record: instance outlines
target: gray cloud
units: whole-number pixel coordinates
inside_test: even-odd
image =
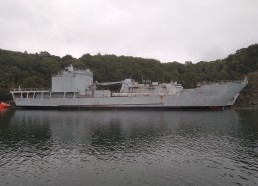
[[[102,54],[107,54],[126,55],[157,59],[163,62],[174,61],[178,61],[183,62],[189,60],[196,62],[202,60],[206,61],[224,58],[229,54],[236,50],[258,42],[258,11],[256,11],[258,4],[258,0],[229,0],[225,1],[219,0],[197,0],[193,1],[185,0],[131,0],[129,1],[123,0],[38,0],[3,0],[0,4],[0,48],[9,50],[34,52],[47,51],[53,54],[62,56],[69,54],[78,57],[86,53],[95,54],[99,52]]]

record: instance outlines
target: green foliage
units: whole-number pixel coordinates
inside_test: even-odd
[[[169,82],[172,80],[182,83],[185,88],[192,88],[196,86],[196,82],[229,79],[238,79],[243,78],[244,75],[258,70],[258,44],[256,44],[239,50],[234,54],[229,55],[226,59],[207,62],[203,61],[193,64],[190,60],[183,64],[176,62],[161,63],[154,59],[147,59],[135,57],[108,55],[95,55],[85,54],[78,59],[74,58],[70,55],[67,55],[61,58],[57,56],[52,55],[45,51],[41,52],[38,54],[32,54],[2,50],[0,50],[0,100],[6,100],[11,99],[9,93],[10,88],[19,86],[22,87],[33,88],[50,87],[51,75],[58,72],[67,65],[71,64],[78,69],[83,69],[90,68],[94,74],[94,81],[104,82],[111,81],[120,81],[126,77],[130,76],[140,82],[145,79],[162,82]]]

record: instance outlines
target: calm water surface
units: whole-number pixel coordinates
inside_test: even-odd
[[[0,185],[60,185],[64,186],[77,185],[183,185],[258,185],[258,109],[244,109],[235,111],[202,112],[196,111],[192,112],[150,111],[46,111],[22,110],[0,112]]]

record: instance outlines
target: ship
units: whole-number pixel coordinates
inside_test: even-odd
[[[232,107],[236,100],[240,92],[248,83],[247,77],[243,80],[225,81],[210,82],[206,81],[197,84],[196,88],[188,89],[184,89],[182,85],[174,81],[167,83],[163,83],[153,82],[149,80],[144,80],[140,83],[131,78],[125,78],[124,80],[116,82],[107,82],[101,83],[93,80],[93,74],[90,69],[74,69],[72,65],[69,65],[60,72],[52,75],[51,82],[52,80],[51,88],[12,88],[10,92],[17,107],[28,108],[38,108],[42,109],[47,108],[73,108],[96,109],[169,109],[182,110],[186,109],[190,110],[195,109],[222,109]],[[110,90],[110,86],[115,84],[121,84],[120,90],[116,91]]]

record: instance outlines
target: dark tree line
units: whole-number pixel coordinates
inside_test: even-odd
[[[182,83],[185,88],[192,88],[196,86],[196,82],[203,81],[208,81],[228,79],[240,79],[247,74],[258,70],[258,44],[256,44],[239,50],[234,54],[229,55],[227,58],[208,62],[202,61],[195,64],[189,62],[183,63],[175,62],[161,63],[157,60],[153,59],[146,59],[142,58],[125,56],[105,55],[100,54],[96,55],[85,54],[78,59],[68,55],[61,57],[52,55],[45,51],[40,53],[32,54],[2,50],[0,50],[0,100],[6,100],[10,99],[9,90],[13,87],[22,87],[35,88],[50,87],[51,79],[51,75],[58,72],[68,64],[73,64],[75,68],[82,69],[90,68],[94,74],[94,81],[104,82],[111,81],[119,81],[127,76],[131,76],[138,81],[145,79],[162,82],[170,82],[172,79]]]

